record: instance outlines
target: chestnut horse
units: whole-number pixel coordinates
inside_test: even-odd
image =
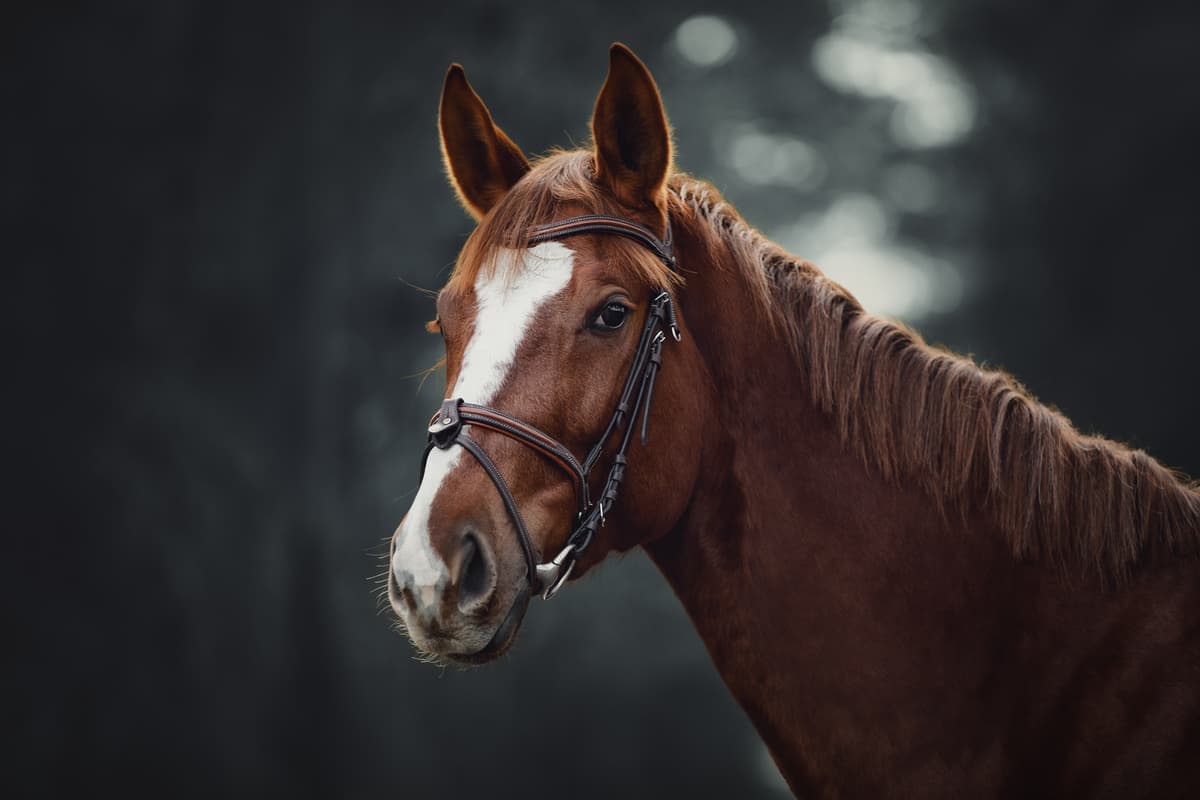
[[[478,223],[437,301],[436,329],[444,338],[449,392],[434,421],[419,491],[392,540],[388,598],[416,647],[436,661],[478,663],[499,657],[512,645],[532,593],[550,593],[615,551],[643,546],[678,595],[728,686],[753,721],[794,792],[829,796],[1180,796],[1200,785],[1200,492],[1144,453],[1076,432],[1063,416],[1039,404],[1008,376],[927,346],[913,331],[866,313],[848,292],[749,227],[710,185],[673,170],[668,122],[650,73],[630,51],[616,44],[592,120],[593,148],[550,154],[532,164],[499,128],[456,64],[447,74],[439,110],[443,155],[456,193]]]

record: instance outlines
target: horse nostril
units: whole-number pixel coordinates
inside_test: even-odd
[[[477,538],[473,533],[468,532],[464,537],[460,552],[457,591],[459,608],[463,610],[479,604],[490,595],[493,582],[492,575],[486,552]]]
[[[393,563],[389,571],[388,586],[389,596],[395,604],[402,604],[410,611],[416,611],[416,602],[411,584],[411,576]]]

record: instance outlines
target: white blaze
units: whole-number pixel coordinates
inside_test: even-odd
[[[476,315],[472,336],[466,348],[455,386],[448,396],[483,405],[489,404],[505,380],[528,327],[546,301],[559,294],[569,282],[573,271],[573,251],[558,242],[547,242],[525,250],[503,249],[496,254],[495,269],[481,271],[475,283]],[[462,447],[455,446],[447,450],[434,449],[430,452],[422,482],[410,509],[397,542],[392,562],[393,573],[409,573],[411,583],[420,591],[419,604],[425,608],[432,608],[442,585],[449,580],[449,569],[432,547],[428,526],[432,505],[445,479],[457,464],[463,453]]]

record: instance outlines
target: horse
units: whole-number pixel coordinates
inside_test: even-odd
[[[474,664],[492,661],[511,649],[533,596],[548,598],[612,553],[643,547],[684,606],[726,685],[751,719],[794,793],[818,796],[1181,796],[1200,781],[1200,489],[1143,452],[1076,431],[1063,415],[1039,403],[1011,377],[927,344],[912,330],[864,311],[851,293],[750,227],[713,186],[674,169],[669,125],[654,78],[630,49],[615,43],[591,121],[592,145],[529,159],[498,126],[457,63],[446,73],[439,114],[442,155],[456,196],[477,223],[437,299],[432,331],[444,337],[447,394],[432,420],[419,489],[390,542],[388,600],[414,645],[433,662]]]

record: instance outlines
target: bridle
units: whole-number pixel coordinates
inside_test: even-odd
[[[661,287],[652,296],[634,358],[616,408],[603,434],[582,461],[577,460],[570,449],[547,433],[500,410],[466,402],[461,398],[447,398],[428,428],[429,438],[421,463],[422,479],[430,452],[435,448],[445,450],[458,444],[476,459],[494,484],[516,528],[526,562],[530,587],[545,599],[551,598],[569,577],[580,554],[587,548],[613,507],[626,471],[627,455],[637,414],[642,412],[641,439],[646,442],[650,404],[666,338],[663,328],[669,329],[675,342],[681,339],[670,293]],[[505,435],[530,448],[567,473],[575,487],[578,502],[575,523],[563,549],[551,561],[540,563],[513,495],[494,462],[467,432],[467,426],[476,426]],[[675,266],[669,222],[664,240],[660,240],[650,229],[638,223],[618,217],[598,214],[568,218],[533,228],[529,246],[585,233],[614,233],[641,242],[672,270]],[[612,435],[624,425],[624,430],[599,497],[593,500],[590,491],[590,477]]]

